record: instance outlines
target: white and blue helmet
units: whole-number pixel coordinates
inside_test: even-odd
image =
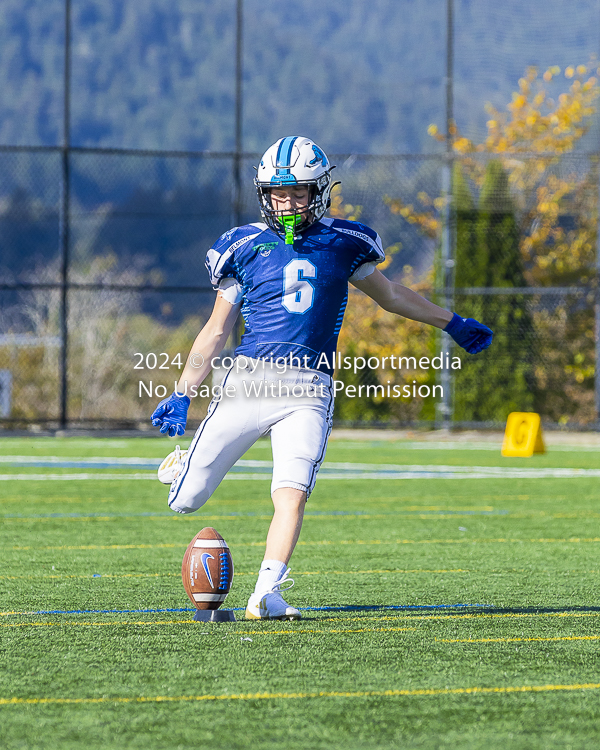
[[[309,203],[307,212],[303,212],[302,221],[296,225],[295,231],[300,232],[323,217],[331,202],[330,196],[332,185],[330,172],[333,168],[323,150],[308,138],[299,136],[290,136],[280,139],[265,152],[259,164],[254,182],[256,187],[262,216],[266,224],[279,234],[283,231],[282,212],[274,210],[271,204],[270,188],[298,185],[309,185]]]

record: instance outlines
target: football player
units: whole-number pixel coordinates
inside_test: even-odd
[[[241,311],[246,327],[232,365],[221,382],[225,393],[212,401],[188,451],[168,458],[169,508],[182,514],[196,511],[208,500],[228,471],[259,437],[271,435],[273,462],[271,491],[274,513],[267,536],[265,553],[254,592],[247,603],[247,619],[300,619],[300,610],[289,605],[280,594],[292,585],[287,566],[301,531],[304,509],[324,457],[331,428],[334,399],[332,380],[334,356],[348,296],[348,281],[377,302],[384,310],[443,329],[471,354],[490,346],[493,331],[480,323],[446,311],[407,288],[386,278],[376,267],[385,259],[379,234],[359,222],[324,217],[330,204],[332,166],[324,152],[309,138],[294,136],[280,139],[263,154],[254,179],[263,221],[228,230],[207,253],[206,265],[217,296],[211,317],[197,336],[175,392],[159,404],[152,416],[152,424],[171,436],[184,434],[190,398],[186,393],[209,375],[212,359],[221,353]],[[285,371],[270,364],[286,360]]]

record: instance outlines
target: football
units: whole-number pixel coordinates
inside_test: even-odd
[[[232,558],[228,545],[214,528],[208,527],[201,530],[193,539],[188,546],[183,558],[182,569],[182,578],[185,591],[196,608],[200,610],[217,610],[225,599],[231,587],[234,571]]]

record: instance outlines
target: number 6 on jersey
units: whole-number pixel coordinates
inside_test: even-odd
[[[314,264],[305,259],[294,259],[287,264],[284,269],[284,279],[282,305],[288,312],[293,313],[303,314],[312,307],[315,289],[311,282],[306,279],[311,278],[316,278],[317,274],[317,269]]]

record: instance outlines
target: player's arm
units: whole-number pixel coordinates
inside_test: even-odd
[[[352,281],[353,285],[373,299],[384,309],[389,312],[443,329],[452,320],[452,313],[436,305],[410,289],[387,279],[379,270],[377,268],[365,278],[359,281]]]
[[[412,290],[400,284],[395,283],[386,278],[379,270],[375,270],[363,279],[352,281],[353,285],[373,299],[386,311],[445,330],[456,342],[470,353],[477,353],[491,345],[493,333],[488,327],[471,318],[465,319],[434,304]]]
[[[223,292],[219,291],[210,317],[196,338],[188,356],[184,369],[179,379],[177,391],[182,393],[191,387],[201,384],[211,371],[211,360],[220,354],[225,346],[240,312],[241,303],[232,304],[223,297]]]
[[[159,426],[162,433],[167,433],[172,437],[184,434],[187,420],[187,412],[190,405],[190,398],[186,395],[177,395],[188,393],[192,386],[201,384],[212,369],[211,361],[221,353],[233,328],[241,307],[240,303],[232,304],[223,296],[223,292],[219,291],[210,317],[196,338],[189,354],[175,392],[159,403],[151,418],[153,426]]]

